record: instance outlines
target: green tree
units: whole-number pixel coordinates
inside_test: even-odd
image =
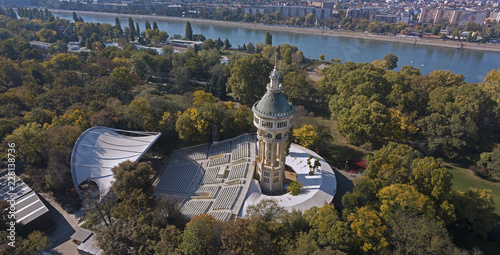
[[[230,49],[232,45],[231,44],[228,39],[227,37],[224,41],[224,48],[226,49]]]
[[[47,236],[42,232],[38,231],[34,231],[28,235],[28,238],[22,241],[20,247],[16,250],[16,254],[37,254],[42,252],[47,249],[50,245],[48,236]]]
[[[480,158],[480,159],[477,163],[478,166],[482,166],[487,168],[488,169],[492,179],[496,180],[500,180],[500,151],[495,151],[491,152],[485,152],[481,153]]]
[[[186,38],[186,40],[190,40],[190,42],[193,38],[193,29],[192,31],[191,23],[188,21],[186,21],[185,30],[185,34],[184,38]]]
[[[178,229],[171,225],[167,226],[167,227],[160,230],[160,240],[156,245],[155,250],[155,254],[162,255],[166,255],[175,253],[179,253],[179,247],[182,241],[182,232]]]
[[[121,33],[122,31],[122,29],[119,18],[117,17],[115,17],[115,24],[114,29],[116,29],[120,31]]]
[[[210,68],[209,73],[211,77],[208,83],[207,84],[207,88],[208,92],[212,93],[214,96],[222,100],[225,100],[227,96],[226,95],[226,86],[230,72],[229,66],[228,66],[224,64],[217,64],[211,67]]]
[[[391,53],[384,56],[384,60],[387,61],[388,67],[388,69],[392,70],[396,68],[397,67],[398,57],[395,55]]]
[[[325,246],[329,245],[336,249],[347,250],[353,248],[353,237],[349,228],[348,222],[342,220],[339,216],[333,205],[329,204],[326,204],[319,208],[313,207],[307,210],[304,215],[311,228],[308,234],[320,245]]]
[[[268,80],[267,74],[272,69],[272,65],[267,59],[260,55],[253,54],[248,56],[237,59],[230,67],[231,76],[228,80],[227,89],[234,94],[235,98],[246,104],[252,104],[260,97],[264,94]]]
[[[33,165],[43,165],[44,158],[43,155],[43,147],[42,145],[45,138],[45,134],[46,130],[42,128],[40,124],[34,123],[29,123],[19,127],[12,132],[12,134],[6,136],[3,142],[10,143],[15,143],[17,151],[19,158],[28,164]],[[4,155],[8,155],[5,152]]]
[[[488,73],[484,79],[484,83],[479,84],[482,88],[484,90],[492,96],[493,100],[495,100],[499,105],[500,103],[500,68],[496,69],[498,70],[492,70]]]
[[[276,200],[272,199],[263,199],[258,204],[254,205],[248,207],[246,212],[247,216],[246,217],[250,219],[254,218],[258,218],[265,222],[275,221],[280,218],[281,218],[284,212],[284,208],[280,206]]]
[[[438,35],[441,30],[441,26],[439,25],[435,25],[437,26],[434,26],[431,33],[433,34],[431,35]]]
[[[320,54],[319,59],[322,61],[326,60],[325,59],[325,55],[324,54]]]
[[[113,182],[111,187],[119,199],[126,199],[133,191],[137,189],[143,191],[144,194],[151,195],[154,193],[151,177],[153,174],[153,170],[151,166],[146,163],[142,162],[140,163],[136,161],[126,161],[121,163],[117,166],[111,169],[114,175],[115,181]]]
[[[129,29],[129,41],[133,42],[134,41],[135,41],[136,30],[135,29],[134,23],[132,19],[132,18],[129,17],[128,21]]]
[[[270,32],[266,32],[265,39],[265,45],[272,45],[272,34]]]
[[[192,218],[188,223],[182,235],[182,240],[181,249],[184,254],[218,254],[219,250],[221,246],[221,236],[222,226],[221,222],[217,221],[213,216],[207,215],[200,215]]]
[[[388,231],[388,240],[391,254],[456,254],[465,255],[467,253],[458,249],[452,241],[445,227],[435,220],[428,217],[411,212],[398,211],[387,221]]]
[[[291,182],[287,188],[287,191],[293,196],[299,195],[301,193],[303,186],[300,182]]]
[[[305,73],[300,73],[295,71],[286,73],[283,77],[283,90],[288,100],[295,104],[308,102],[310,99],[312,94],[314,93],[313,88],[313,83],[308,77]]]
[[[456,209],[457,221],[461,227],[465,227],[473,231],[474,234],[486,238],[489,231],[495,226],[495,222],[493,214],[495,207],[491,190],[478,189],[474,188],[469,188],[469,190],[465,192],[455,190],[453,196],[452,202]]]

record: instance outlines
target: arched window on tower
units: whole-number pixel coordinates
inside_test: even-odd
[[[276,139],[278,140],[282,139],[282,134],[280,133],[276,135]]]

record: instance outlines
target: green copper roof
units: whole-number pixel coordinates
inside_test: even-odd
[[[291,103],[287,101],[283,93],[279,92],[275,93],[267,91],[261,99],[255,103],[253,107],[253,111],[261,115],[265,115],[269,117],[284,117],[293,114],[295,110]]]

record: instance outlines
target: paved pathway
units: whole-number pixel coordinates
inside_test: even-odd
[[[342,204],[342,198],[348,191],[352,191],[354,185],[352,181],[352,180],[362,175],[358,174],[353,174],[333,168],[337,181],[337,191],[333,201],[335,208],[339,208],[337,209],[342,210],[345,208]]]
[[[52,245],[52,249],[49,252],[54,255],[60,254],[67,255],[74,255],[78,254],[76,249],[78,245],[73,242],[69,237],[79,228],[78,223],[79,220],[75,214],[70,214],[65,211],[50,195],[43,193],[39,194],[46,205],[47,206],[52,217],[58,228],[49,236],[50,241]]]

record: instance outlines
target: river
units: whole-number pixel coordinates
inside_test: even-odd
[[[348,61],[361,62],[371,62],[377,59],[382,59],[387,54],[392,53],[399,57],[398,69],[405,65],[412,65],[419,68],[423,74],[428,74],[434,70],[449,70],[457,74],[464,74],[466,82],[481,82],[490,70],[500,68],[500,53],[483,51],[457,49],[431,46],[415,45],[400,43],[354,38],[336,37],[296,33],[285,31],[272,31],[273,46],[285,43],[297,46],[307,58],[318,59],[320,54],[324,54],[327,60],[333,58],[340,58],[344,62]],[[192,23],[193,33],[202,34],[207,38],[216,39],[220,37],[223,41],[227,37],[234,47],[251,42],[255,44],[264,41],[266,31],[262,30],[214,25]],[[184,35],[185,27],[185,22],[175,21],[164,21],[156,20],[159,29],[165,31],[171,36],[175,34]],[[114,24],[115,15],[110,13],[109,17],[87,14],[80,15],[87,22],[93,22]],[[52,11],[56,17],[72,20],[72,13],[60,13]],[[121,27],[128,26],[128,19],[120,18]],[[141,31],[144,31],[144,21],[139,21]],[[155,21],[154,16],[150,17],[149,22]]]

